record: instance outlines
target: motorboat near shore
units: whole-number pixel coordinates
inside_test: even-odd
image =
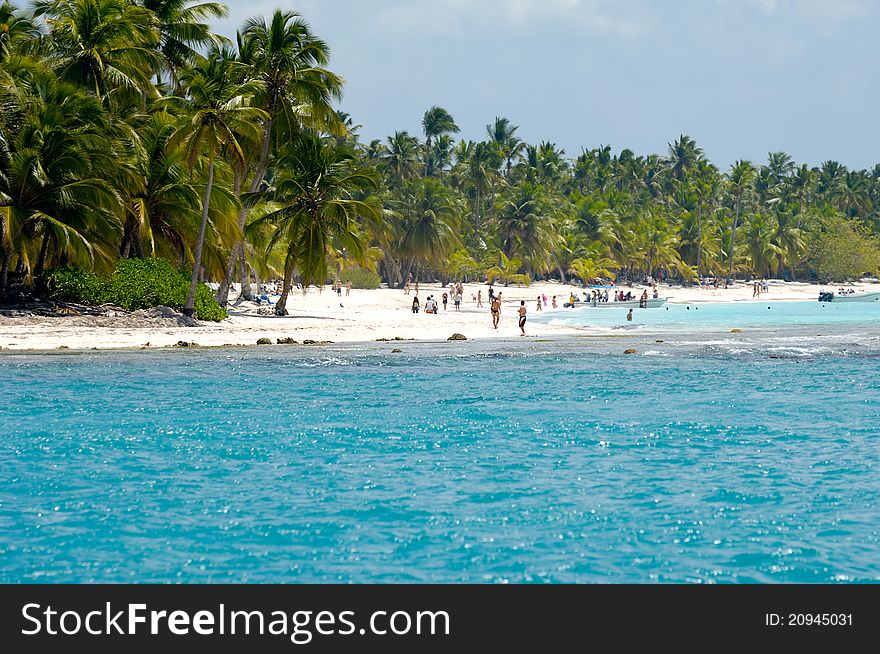
[[[862,292],[852,291],[848,292],[844,291],[839,291],[836,293],[823,291],[819,293],[819,302],[870,302],[880,300],[880,292]]]
[[[637,298],[632,300],[602,302],[597,302],[594,304],[591,302],[584,303],[585,306],[599,308],[640,308],[641,304]],[[661,298],[648,298],[644,308],[659,308],[665,305],[669,298],[665,297]]]
[[[645,307],[641,307],[641,303],[639,299],[626,300],[616,301],[612,300],[608,301],[596,301],[595,303],[591,300],[586,302],[579,300],[572,305],[567,302],[562,306],[569,308],[576,308],[580,307],[597,308],[606,308],[610,309],[619,308],[659,308],[665,305],[669,297],[661,298],[648,298]]]

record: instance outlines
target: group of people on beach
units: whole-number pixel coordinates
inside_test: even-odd
[[[409,279],[404,286],[404,294],[408,295],[415,290],[410,308],[413,314],[423,313],[434,315],[447,311],[451,300],[454,312],[460,312],[464,294],[464,287],[460,282],[451,284],[449,291],[445,291],[438,297],[429,294],[423,305],[419,300],[418,293],[418,281],[411,286]],[[498,329],[500,324],[502,304],[502,292],[496,292],[491,283],[488,288],[488,300],[493,329]],[[527,310],[525,300],[521,300],[517,312],[521,335],[525,335],[525,325],[527,321]],[[471,301],[479,308],[484,308],[482,289],[478,289],[475,293],[471,293]],[[536,296],[536,310],[541,311],[548,306],[548,297],[544,294]],[[552,308],[557,308],[556,296],[552,296]]]
[[[333,285],[333,289],[337,294],[338,297],[342,298],[342,293],[343,287],[342,282],[338,279],[336,279]],[[352,287],[350,279],[345,283],[345,296],[349,296]]]
[[[769,291],[769,287],[768,282],[765,277],[759,280],[757,279],[753,280],[753,297],[759,297],[760,295]]]
[[[455,312],[460,312],[462,300],[464,293],[463,285],[460,283],[450,285],[450,292],[444,291],[440,299],[435,299],[433,295],[428,296],[424,304],[424,313],[436,315],[439,311],[439,306],[442,301],[443,311],[447,310],[451,298]],[[412,313],[417,314],[422,309],[418,296],[418,281],[415,284],[415,292],[412,303]],[[408,282],[404,289],[405,294],[409,295]]]

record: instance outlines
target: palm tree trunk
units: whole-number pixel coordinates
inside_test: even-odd
[[[241,248],[241,242],[234,245],[229,254],[225,274],[217,293],[216,300],[223,306],[227,306],[229,290],[238,260]],[[240,194],[242,172],[236,165],[234,175],[234,193],[237,199]],[[239,226],[243,230],[243,221],[240,209],[239,216]]]
[[[474,224],[475,238],[479,238],[480,222],[481,218],[480,215],[481,195],[481,191],[479,185],[476,185],[475,209],[474,216]]]
[[[132,233],[131,241],[131,245],[133,252],[134,257],[140,259],[144,259],[143,246],[139,226],[136,225]]]
[[[736,232],[740,214],[740,203],[738,200],[736,208],[735,217],[732,228],[729,258],[729,273],[727,279],[728,284],[732,279],[734,265],[735,243]]]
[[[560,275],[561,281],[563,284],[567,283],[567,279],[565,274],[561,266],[558,258],[554,252],[551,255],[554,261],[558,271]]]
[[[4,294],[8,286],[8,274],[11,255],[6,245],[7,221],[6,213],[0,213],[0,294]]]
[[[286,267],[281,296],[277,302],[275,308],[275,315],[280,316],[284,316],[288,315],[286,308],[286,304],[292,284],[294,269],[292,260]],[[292,259],[292,257],[288,256],[288,260]]]
[[[241,291],[239,298],[241,300],[253,300],[254,296],[250,280],[250,274],[246,258],[242,249],[237,255],[237,259],[239,268]]]
[[[191,317],[195,314],[194,303],[202,261],[202,252],[204,244],[210,205],[210,201],[214,177],[214,158],[209,157],[208,177],[202,211],[200,227],[197,242],[195,254],[195,258],[189,291],[182,313],[187,316]]]
[[[43,238],[40,251],[34,271],[34,276],[38,277],[43,272],[48,256],[49,243],[52,236],[48,232],[44,232]]]
[[[701,258],[702,230],[701,220],[702,218],[702,201],[698,205],[698,228],[697,241],[696,264],[697,273],[698,277],[700,276]]]
[[[8,287],[8,277],[10,258],[10,254],[8,250],[5,246],[0,245],[0,295],[4,294]]]
[[[430,135],[426,138],[425,155],[425,163],[424,176],[426,179],[429,175],[430,168],[431,148],[432,140]]]

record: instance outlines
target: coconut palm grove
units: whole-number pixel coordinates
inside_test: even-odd
[[[234,282],[248,299],[261,279],[285,280],[276,311],[284,314],[291,289],[345,278],[357,287],[401,286],[408,280],[483,280],[523,283],[550,278],[587,284],[600,279],[641,280],[648,276],[690,282],[706,275],[718,279],[765,277],[826,281],[865,276],[880,271],[880,167],[852,171],[832,159],[815,165],[795,162],[785,152],[770,152],[765,162],[741,160],[721,170],[690,135],[671,135],[667,153],[640,153],[598,144],[570,154],[550,142],[528,143],[517,138],[518,127],[502,116],[488,116],[482,141],[458,140],[455,118],[440,105],[425,109],[420,133],[399,132],[365,143],[356,117],[343,113],[344,79],[332,69],[331,48],[298,13],[281,11],[247,19],[232,41],[213,32],[211,21],[227,15],[224,4],[185,0],[40,0],[27,5],[1,4],[0,16],[0,293],[12,298],[46,293],[100,301],[121,274],[155,284],[167,278],[184,313],[210,319],[222,318]],[[215,293],[201,282],[220,284]]]

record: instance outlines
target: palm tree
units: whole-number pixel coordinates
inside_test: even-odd
[[[508,118],[496,117],[494,123],[490,124],[486,126],[486,132],[489,137],[490,141],[496,144],[505,162],[505,177],[509,179],[514,159],[520,156],[526,144],[520,140],[515,134],[519,128],[511,123]]]
[[[293,137],[279,163],[280,174],[274,185],[262,198],[281,207],[252,222],[249,228],[255,230],[269,224],[272,232],[269,245],[282,244],[285,250],[283,291],[275,309],[277,315],[287,315],[286,304],[295,272],[297,272],[304,287],[325,282],[328,269],[328,251],[333,238],[356,260],[363,261],[364,242],[358,227],[358,218],[381,220],[381,210],[374,201],[360,199],[361,194],[377,190],[378,181],[372,170],[358,163],[353,153],[346,148],[334,147],[322,140],[316,132],[306,130]]]
[[[773,242],[777,227],[773,219],[760,212],[755,212],[747,224],[747,244],[753,271],[763,276],[770,275],[772,265],[783,255],[783,250]]]
[[[188,159],[190,172],[202,157],[207,165],[207,177],[189,292],[182,311],[187,316],[193,316],[195,295],[202,265],[202,257],[217,160],[222,155],[235,167],[243,167],[245,158],[240,141],[242,137],[257,140],[259,132],[259,122],[269,120],[266,111],[249,105],[257,88],[252,82],[241,83],[236,63],[226,52],[215,49],[204,59],[182,72],[181,81],[187,96],[177,102],[188,114],[174,136],[172,141],[182,143]]]
[[[781,183],[796,171],[796,166],[789,155],[784,152],[770,152],[768,155],[768,168],[771,172],[777,184]]]
[[[500,162],[500,156],[497,149],[487,142],[480,142],[475,145],[472,153],[467,163],[467,168],[469,180],[473,187],[474,193],[474,209],[473,213],[474,223],[474,233],[480,238],[482,203],[493,177],[497,175],[497,169]]]
[[[499,252],[499,263],[486,271],[488,283],[491,284],[498,280],[507,285],[511,283],[515,283],[519,286],[523,284],[529,285],[531,280],[528,274],[517,273],[521,268],[522,264],[521,260],[516,258],[508,258],[503,252]]]
[[[582,286],[586,287],[589,283],[602,277],[613,277],[611,270],[614,264],[612,260],[606,257],[599,257],[597,258],[588,257],[575,259],[570,263],[569,272],[581,279]]]
[[[138,4],[153,13],[158,21],[160,37],[158,46],[163,58],[163,64],[176,85],[178,81],[179,71],[185,66],[194,62],[199,55],[196,49],[228,45],[228,40],[213,33],[209,24],[203,21],[212,18],[225,18],[228,14],[228,8],[223,4],[218,2],[194,0],[139,0]]]
[[[433,174],[432,154],[432,145],[433,139],[440,136],[460,132],[459,127],[456,125],[452,116],[447,110],[437,106],[434,106],[425,112],[422,122],[423,131],[426,137],[425,150],[425,161],[424,176],[427,177]]]
[[[801,230],[796,227],[796,219],[800,219],[787,212],[777,213],[776,231],[772,238],[774,244],[778,249],[778,273],[780,277],[784,277],[785,264],[790,262],[791,280],[795,280],[795,268],[804,252],[806,245]]]
[[[404,131],[398,131],[387,139],[388,144],[383,157],[386,164],[399,181],[415,176],[418,163],[418,153],[419,143],[417,138]]]
[[[695,140],[685,134],[681,134],[679,139],[668,145],[668,155],[667,159],[671,178],[681,181],[685,179],[687,173],[699,163],[703,158],[704,154],[702,149],[697,146]]]
[[[501,245],[501,251],[509,257],[518,257],[526,262],[537,263],[540,270],[544,272],[554,240],[549,220],[552,204],[547,200],[544,188],[526,181],[516,186],[506,189],[500,196],[494,208],[494,222]]]
[[[37,36],[38,31],[31,17],[20,11],[9,2],[5,1],[0,5],[0,63],[4,62],[13,50],[16,42]]]
[[[196,186],[186,172],[185,154],[180,148],[172,147],[170,141],[177,128],[175,119],[165,111],[156,111],[150,116],[150,120],[140,132],[140,142],[143,150],[137,164],[142,182],[141,188],[131,194],[125,228],[120,246],[120,256],[162,256],[185,263],[191,262],[193,247],[196,241],[200,222],[201,200]]]
[[[727,279],[729,283],[733,276],[736,238],[736,234],[743,205],[754,183],[756,172],[751,162],[744,160],[737,160],[732,166],[728,176],[729,189],[734,203],[734,217],[731,231],[729,255],[729,269]]]
[[[702,159],[697,164],[692,182],[697,201],[697,224],[696,257],[695,269],[698,277],[701,273],[701,269],[703,234],[703,210],[717,197],[720,186],[720,177],[716,167]]]
[[[17,256],[18,268],[38,277],[52,261],[102,268],[113,260],[120,231],[121,198],[114,187],[112,171],[118,164],[106,114],[98,100],[72,85],[59,81],[48,71],[39,71],[29,82],[27,105],[6,115],[0,131],[0,269],[0,290],[5,290],[12,257]]]
[[[37,0],[34,4],[34,16],[44,18],[49,29],[49,45],[53,53],[53,66],[63,78],[91,89],[109,108],[111,93],[118,90],[126,90],[149,95],[154,93],[150,80],[159,67],[160,60],[156,48],[159,41],[159,26],[155,15],[150,11],[125,0]]]
[[[412,266],[416,266],[415,278],[419,279],[418,270],[422,264],[440,266],[460,243],[457,233],[457,219],[461,212],[459,204],[448,188],[438,180],[426,178],[409,181],[402,190],[402,198],[396,203],[397,211],[403,219],[400,229],[399,251],[409,259],[404,278],[406,278]]]
[[[327,129],[338,134],[345,134],[345,127],[332,106],[333,101],[341,99],[342,79],[325,67],[329,61],[330,51],[326,43],[313,34],[307,22],[294,12],[275,10],[269,22],[260,17],[248,19],[239,36],[240,58],[247,67],[246,75],[258,84],[253,104],[264,110],[269,118],[263,122],[260,139],[256,143],[257,155],[247,193],[255,193],[264,181],[268,170],[270,149],[282,139],[299,131],[305,127]],[[218,299],[222,304],[226,302],[235,264],[244,254],[244,242],[239,242],[233,248],[228,258],[226,275],[218,291]],[[247,216],[246,209],[243,205],[238,217],[239,227],[243,232]],[[251,290],[248,283],[242,285],[242,296],[248,298]],[[240,178],[246,172],[241,170],[236,172]]]

